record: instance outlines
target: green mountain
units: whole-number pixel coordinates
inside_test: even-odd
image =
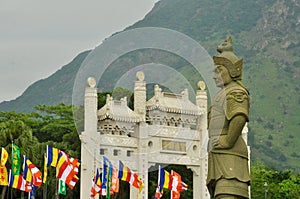
[[[215,0],[160,0],[154,7],[150,13],[142,20],[127,28],[126,30],[143,27],[163,27],[184,33],[198,42],[212,55],[216,54],[215,47],[225,39],[227,35],[232,35],[236,54],[244,59],[243,80],[250,90],[251,100],[251,113],[249,125],[249,140],[251,147],[252,159],[262,161],[277,168],[293,168],[299,172],[300,166],[300,140],[297,136],[297,132],[300,128],[300,86],[299,82],[300,68],[300,3],[296,0],[238,0],[227,1]],[[32,85],[17,99],[9,102],[0,103],[0,109],[5,111],[14,110],[18,112],[23,111],[30,111],[36,104],[55,104],[60,102],[71,103],[71,95],[75,76],[82,62],[89,52],[83,52],[70,63],[48,78],[37,82]],[[106,71],[106,75],[99,84],[105,89],[110,90],[120,76],[133,67],[145,63],[161,63],[173,67],[194,82],[198,81],[200,77],[196,77],[186,61],[171,53],[158,50],[145,49],[131,52],[114,61]]]

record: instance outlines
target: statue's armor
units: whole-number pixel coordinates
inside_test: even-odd
[[[237,83],[236,82],[232,82],[216,94],[213,101],[208,114],[208,127],[209,137],[211,138],[215,136],[219,137],[220,136],[227,135],[230,120],[235,116],[241,114],[245,116],[247,121],[249,116],[249,98],[248,91]],[[213,149],[210,144],[209,150],[213,153],[223,153],[236,155],[248,158],[247,147],[241,135],[237,141],[234,146],[230,149]]]
[[[248,186],[250,182],[250,179],[248,167],[248,155],[247,146],[241,135],[238,138],[231,148],[214,148],[213,146],[215,141],[220,142],[220,137],[228,135],[228,131],[230,122],[236,115],[243,115],[248,122],[249,110],[249,95],[247,89],[234,81],[227,85],[220,91],[215,96],[208,114],[208,120],[209,144],[208,146],[209,154],[207,183],[210,193],[214,195],[222,194],[237,195],[248,199]],[[231,164],[235,162],[237,164]]]

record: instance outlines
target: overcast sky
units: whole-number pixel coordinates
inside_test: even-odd
[[[79,0],[0,0],[0,102],[14,99],[22,94],[26,88],[36,81],[41,79],[46,78],[58,70],[64,65],[68,63],[78,54],[86,50],[93,49],[97,46],[106,38],[112,34],[123,29],[141,19],[150,11],[158,0],[89,0],[85,1]]]

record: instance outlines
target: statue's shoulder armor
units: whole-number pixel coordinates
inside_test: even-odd
[[[249,112],[249,94],[247,90],[241,86],[239,85],[235,85],[227,89],[226,94],[226,98],[225,113],[228,120],[230,120],[235,116],[239,114],[243,114],[246,118],[248,122]]]

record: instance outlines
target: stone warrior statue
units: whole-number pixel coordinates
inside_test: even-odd
[[[247,89],[241,81],[242,77],[242,68],[243,60],[238,58],[233,51],[232,40],[229,36],[222,44],[218,46],[217,50],[220,54],[213,57],[215,66],[213,70],[214,74],[213,79],[215,80],[216,86],[222,89],[215,95],[208,113],[208,125],[209,141],[208,148],[209,152],[208,161],[208,167],[207,186],[212,198],[219,199],[242,199],[249,198],[248,187],[250,184],[250,180],[248,164],[248,155],[247,146],[242,137],[242,130],[248,120],[249,112],[249,93]]]

